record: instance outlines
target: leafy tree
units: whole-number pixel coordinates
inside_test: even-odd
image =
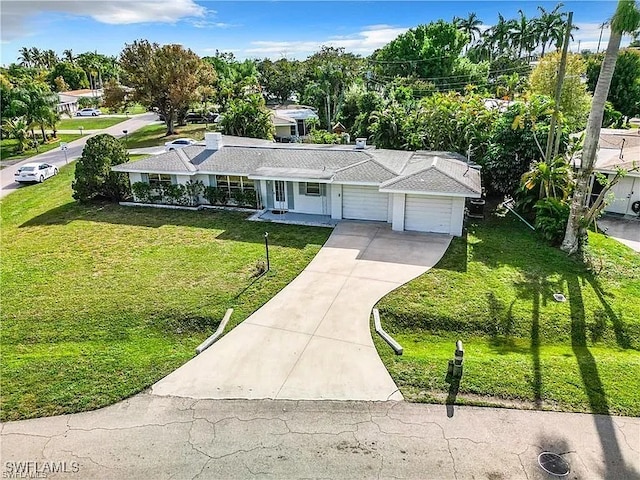
[[[84,147],[81,158],[77,162],[75,172],[75,178],[72,184],[73,198],[81,202],[86,202],[96,199],[107,199],[113,201],[119,201],[127,198],[130,194],[129,180],[126,174],[111,171],[112,166],[128,162],[129,158],[128,153],[121,142],[109,134],[99,134],[89,139]]]
[[[382,96],[376,92],[368,90],[362,85],[354,83],[346,92],[336,119],[344,125],[352,138],[363,137],[368,137],[370,134],[370,118],[372,113],[382,108],[384,104]]]
[[[302,102],[316,108],[322,125],[326,125],[327,129],[332,129],[338,111],[346,90],[360,74],[364,64],[360,57],[350,53],[346,53],[343,48],[336,48],[323,46],[320,50],[306,59],[303,64],[302,93]]]
[[[589,184],[593,171],[605,107],[616,64],[621,41],[623,33],[635,32],[640,26],[640,10],[634,0],[619,0],[616,11],[611,23],[611,33],[595,91],[587,125],[581,163],[578,173],[571,204],[570,215],[561,249],[570,254],[580,251],[587,236],[586,230],[600,212],[604,206],[604,196],[625,172],[618,172],[613,179],[602,191],[594,203],[588,208],[587,197],[589,193]]]
[[[560,111],[565,118],[566,123],[573,132],[584,128],[591,104],[591,97],[581,79],[586,71],[586,65],[580,55],[570,53],[567,57],[566,74],[562,86],[560,102]],[[544,56],[532,72],[529,80],[530,86],[529,91],[535,94],[554,96],[558,79],[557,70],[561,55],[558,51]]]
[[[69,85],[65,82],[64,78],[60,76],[59,76],[54,79],[53,85],[54,83],[54,90],[58,92],[62,92],[70,90],[70,89]]]
[[[254,94],[243,98],[232,99],[229,103],[224,113],[223,118],[221,123],[225,134],[230,135],[254,138],[272,139],[275,131],[271,118],[270,111],[266,108],[264,100],[262,96],[258,94]]]
[[[283,58],[274,62],[268,59],[265,59],[258,63],[257,67],[260,74],[260,83],[267,97],[275,99],[281,103],[283,103],[290,99],[295,91],[299,89],[300,83],[301,69],[300,62]]]
[[[103,103],[105,107],[115,111],[127,108],[130,103],[126,89],[114,79],[110,79],[105,85],[103,96]]]
[[[215,57],[206,57],[202,60],[213,66],[215,70],[217,77],[212,85],[216,88],[212,96],[217,104],[219,109],[225,110],[230,100],[254,94],[260,92],[260,86],[258,80],[259,73],[255,61],[251,60],[246,60],[242,62],[237,61],[232,53],[222,53],[216,51]]]
[[[70,63],[64,62],[58,62],[48,75],[48,81],[52,88],[56,87],[55,79],[61,77],[71,90],[87,88],[89,86],[85,72],[79,67]]]
[[[130,84],[134,89],[134,99],[148,107],[156,107],[160,113],[164,116],[168,135],[174,134],[174,122],[179,111],[186,111],[191,103],[198,99],[198,87],[211,84],[215,75],[211,66],[203,61],[194,53],[190,50],[186,50],[180,45],[169,45],[159,46],[156,42],[152,44],[145,40],[141,40],[126,45],[121,55],[121,66],[127,74]]]
[[[548,97],[540,96],[534,96],[527,102],[516,102],[495,122],[491,130],[487,152],[479,163],[484,164],[483,173],[487,187],[490,191],[500,194],[513,195],[519,187],[522,176],[528,171],[530,165],[540,160],[542,156],[542,146],[546,143],[552,111],[552,102]],[[561,142],[561,152],[565,147],[566,142]]]
[[[372,58],[375,65],[375,73],[380,77],[387,78],[400,76],[405,77],[415,76],[425,79],[434,79],[451,76],[458,58],[469,37],[454,24],[440,20],[426,25],[420,25],[400,35],[382,48],[373,53]]]
[[[626,49],[621,51],[618,57],[612,79],[607,100],[612,104],[614,109],[620,112],[625,116],[630,118],[640,114],[640,52],[632,49]],[[587,86],[590,91],[594,93],[602,65],[604,54],[589,56],[587,60]]]

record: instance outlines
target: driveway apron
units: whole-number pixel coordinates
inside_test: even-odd
[[[344,400],[401,400],[402,396],[380,359],[372,341],[370,330],[371,311],[376,302],[386,294],[430,269],[444,254],[451,240],[447,235],[393,232],[385,224],[341,222],[313,260],[302,273],[272,299],[210,348],[152,386],[152,394],[206,399],[321,399]]]

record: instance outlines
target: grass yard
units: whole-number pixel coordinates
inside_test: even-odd
[[[99,130],[107,128],[127,120],[126,117],[99,117],[76,117],[63,119],[58,122],[57,127],[60,130],[69,130],[78,129],[82,126],[84,130]]]
[[[383,326],[404,346],[404,356],[398,356],[375,334],[375,342],[383,360],[405,397],[416,401],[502,405],[531,408],[615,414],[636,416],[640,414],[640,255],[615,241],[598,234],[590,235],[590,248],[594,266],[594,273],[556,249],[547,246],[525,227],[511,218],[492,217],[470,226],[467,238],[454,239],[447,253],[435,268],[385,297],[379,303]],[[464,373],[457,393],[445,380],[448,360],[453,359],[456,339],[462,339],[465,348]],[[568,300],[564,303],[555,302],[552,293],[563,293]]]
[[[166,128],[165,124],[160,122],[145,126],[129,135],[128,138],[128,149],[140,148],[164,145],[164,143],[180,137],[189,137],[198,140],[203,140],[206,127],[206,124],[191,124],[183,126],[177,126],[175,135],[166,136]],[[212,125],[210,125],[209,131],[215,131]]]
[[[34,148],[27,150],[20,154],[14,154],[15,147],[17,143],[15,139],[2,139],[0,142],[0,167],[9,165],[33,156],[53,149],[59,147],[61,141],[64,142],[70,142],[78,139],[82,137],[82,135],[68,134],[58,134],[58,138],[44,145],[40,145],[37,152]]]
[[[2,200],[0,221],[2,246],[1,281],[1,404],[3,421],[89,410],[108,405],[143,390],[194,356],[195,347],[214,331],[227,308],[235,308],[230,327],[238,324],[290,282],[310,261],[331,233],[329,229],[245,222],[246,214],[210,210],[194,212],[148,208],[128,208],[111,204],[80,206],[70,198],[74,164],[62,168],[59,175],[44,183],[16,191]],[[269,231],[272,272],[254,282],[251,274],[258,260],[264,258],[264,229]]]

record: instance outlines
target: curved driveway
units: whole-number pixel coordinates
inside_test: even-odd
[[[152,386],[152,394],[208,399],[240,398],[364,400],[401,400],[402,396],[379,358],[370,334],[370,317],[372,308],[379,299],[401,285],[425,272],[441,258],[452,239],[446,235],[393,232],[384,224],[341,222],[315,258],[299,276],[266,304],[210,348]]]

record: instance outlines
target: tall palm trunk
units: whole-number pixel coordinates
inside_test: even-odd
[[[585,213],[587,209],[587,201],[589,190],[589,182],[595,162],[605,105],[614,71],[622,36],[622,32],[612,28],[607,48],[594,94],[586,131],[581,163],[571,203],[570,215],[561,249],[569,254],[573,254],[580,250],[587,233],[587,226],[585,220]]]

